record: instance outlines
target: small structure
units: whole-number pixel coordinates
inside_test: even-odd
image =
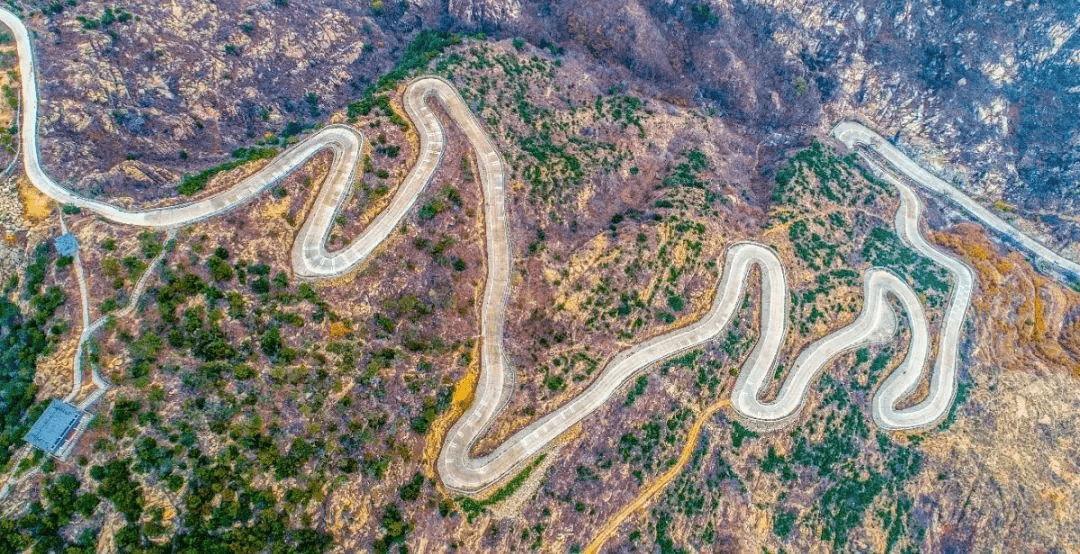
[[[75,236],[70,233],[65,233],[55,239],[54,243],[57,253],[61,256],[74,256],[78,249],[78,242]]]
[[[53,456],[61,459],[65,458],[73,445],[77,436],[85,429],[85,412],[72,405],[54,398],[46,409],[34,424],[29,432],[24,438],[27,442]]]

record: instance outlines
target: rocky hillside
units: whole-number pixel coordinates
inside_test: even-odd
[[[1075,216],[1080,212],[1080,121],[1074,115],[1080,88],[1080,4],[1065,2],[1023,2],[991,3],[959,0],[892,2],[877,1],[792,3],[767,0],[756,2],[691,2],[631,1],[613,9],[609,2],[451,2],[450,12],[456,24],[505,35],[519,34],[537,43],[552,42],[626,68],[638,80],[655,85],[660,95],[679,97],[735,119],[766,144],[784,140],[814,127],[821,131],[842,118],[861,118],[950,176],[955,176],[966,190],[992,203],[999,200],[1052,234],[1062,247],[1080,238]]]
[[[174,2],[115,5],[97,2],[26,2],[23,7],[30,27],[36,31],[45,87],[46,153],[55,170],[74,178],[85,188],[168,197],[171,177],[223,158],[229,150],[291,123],[310,124],[348,102],[401,58],[410,39],[423,28],[485,33],[496,38],[520,37],[542,47],[580,53],[612,67],[611,84],[630,84],[651,96],[708,109],[739,125],[774,158],[762,160],[762,170],[774,165],[779,148],[847,116],[864,119],[957,178],[968,191],[985,196],[988,204],[1000,199],[1055,229],[1061,241],[1076,239],[1080,122],[1071,116],[1080,87],[1080,8],[1074,3],[1026,3],[823,1],[802,8],[775,1],[717,3],[632,0],[613,8],[610,2],[552,2],[531,0],[387,1],[310,5],[306,2],[225,0],[193,6]],[[127,157],[161,170],[134,179],[114,169]]]
[[[3,349],[4,397],[23,402],[2,421],[0,455],[11,484],[0,522],[0,551],[213,551],[226,543],[231,551],[581,551],[605,524],[617,527],[605,551],[961,551],[1080,550],[1075,428],[1080,410],[1080,294],[1045,278],[949,205],[927,197],[928,236],[975,268],[979,286],[965,333],[963,370],[954,410],[936,429],[881,433],[869,418],[869,395],[905,351],[906,329],[896,343],[847,353],[824,371],[797,422],[780,433],[748,430],[723,403],[757,334],[759,301],[753,286],[730,333],[641,375],[553,449],[484,498],[464,498],[443,489],[432,463],[446,430],[467,403],[477,377],[477,312],[486,266],[476,163],[460,132],[450,125],[444,162],[402,227],[375,258],[347,278],[307,284],[292,277],[288,252],[329,164],[325,153],[240,210],[184,228],[177,237],[109,224],[90,213],[53,206],[13,173],[2,183],[0,340],[35,346]],[[345,245],[383,207],[415,160],[415,134],[400,114],[400,83],[423,71],[453,81],[511,165],[508,201],[515,274],[507,315],[507,350],[517,371],[516,395],[476,450],[484,451],[586,388],[616,352],[698,318],[709,304],[727,246],[745,238],[775,246],[794,290],[786,357],[856,317],[861,304],[861,271],[887,265],[919,291],[936,327],[950,282],[941,270],[905,250],[891,231],[896,195],[828,145],[827,131],[839,118],[859,118],[881,130],[914,156],[1059,248],[1077,244],[1077,123],[1078,8],[1064,3],[878,2],[625,2],[515,0],[308,2],[293,0],[104,3],[75,0],[21,3],[40,61],[42,156],[50,171],[84,193],[145,205],[221,190],[317,125],[345,121],[371,140],[357,184],[328,238],[331,250]],[[67,463],[17,452],[35,400],[66,393],[81,315],[72,262],[51,250],[61,214],[81,243],[93,318],[130,303],[137,279],[151,271],[140,309],[105,326],[91,344],[91,357],[113,386],[94,408],[98,418]],[[620,522],[614,516],[677,465],[682,468],[648,503]],[[5,102],[0,124],[15,113]]]

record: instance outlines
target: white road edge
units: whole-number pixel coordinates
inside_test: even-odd
[[[832,129],[831,134],[850,149],[861,145],[869,147],[902,174],[927,190],[947,197],[985,225],[1014,241],[1033,255],[1074,278],[1080,278],[1080,264],[1057,253],[1021,231],[949,183],[927,171],[876,132],[855,121],[842,121]],[[861,156],[877,172],[887,175],[886,180],[893,183],[897,180],[882,164],[870,157]]]
[[[350,126],[330,125],[306,138],[233,187],[205,199],[177,206],[144,210],[129,210],[77,195],[50,178],[40,166],[37,131],[38,98],[31,41],[27,30],[15,14],[0,8],[0,20],[11,29],[16,40],[22,79],[22,146],[24,166],[33,185],[53,199],[91,211],[114,222],[152,228],[174,228],[219,215],[250,200],[325,148],[335,155],[311,213],[296,237],[291,256],[295,274],[313,279],[343,275],[367,259],[400,222],[426,186],[441,160],[445,139],[441,123],[426,101],[436,98],[464,132],[476,153],[483,195],[486,238],[487,276],[481,313],[481,371],[473,403],[449,431],[436,466],[445,486],[467,494],[486,490],[549,446],[555,438],[599,408],[632,376],[658,362],[713,339],[728,324],[741,303],[749,273],[756,265],[762,277],[761,337],[744,365],[733,390],[732,406],[744,418],[764,424],[784,424],[795,418],[816,375],[840,354],[863,345],[891,340],[896,334],[898,317],[886,298],[896,298],[910,325],[912,338],[906,357],[872,396],[872,414],[877,424],[887,429],[910,429],[933,425],[947,414],[955,394],[958,344],[973,285],[973,273],[966,265],[929,245],[920,232],[921,205],[916,193],[901,180],[883,173],[900,191],[901,205],[895,217],[899,238],[950,271],[952,289],[925,398],[909,408],[895,408],[922,382],[932,348],[926,317],[915,292],[887,268],[871,268],[864,273],[865,302],[856,321],[810,345],[798,356],[774,401],[763,402],[760,395],[770,381],[786,333],[788,288],[781,260],[766,245],[744,242],[730,246],[713,306],[701,320],[618,353],[585,391],[500,444],[490,455],[473,457],[469,451],[494,420],[512,393],[514,379],[503,349],[504,314],[511,282],[511,259],[506,218],[504,161],[485,131],[452,85],[435,77],[414,79],[404,91],[404,106],[421,139],[417,161],[388,206],[350,246],[330,254],[324,246],[335,215],[355,179],[364,137]],[[880,153],[910,178],[927,189],[949,195],[993,227],[1009,234],[1038,254],[1070,269],[1077,266],[1008,227],[993,224],[993,216],[951,187],[941,183],[863,126],[845,121],[832,133],[849,147],[862,142]],[[83,334],[92,333],[98,325],[89,325]]]

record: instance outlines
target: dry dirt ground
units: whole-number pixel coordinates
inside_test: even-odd
[[[366,551],[389,532],[388,505],[401,511],[410,551],[567,551],[580,546],[677,459],[697,414],[726,394],[755,331],[757,303],[753,287],[734,333],[637,380],[538,465],[515,496],[475,513],[433,483],[431,450],[469,388],[484,267],[480,198],[470,154],[452,127],[445,161],[401,229],[370,262],[342,280],[310,284],[318,301],[288,301],[303,292],[289,273],[288,251],[329,160],[318,157],[273,192],[222,218],[193,225],[180,233],[139,314],[107,328],[96,342],[102,368],[115,387],[95,409],[102,414],[75,454],[88,460],[59,466],[90,485],[89,466],[136,455],[136,438],[147,435],[187,452],[178,439],[190,431],[200,452],[218,461],[243,448],[234,473],[281,501],[289,526],[325,530],[338,551]],[[437,59],[432,70],[451,77],[492,132],[514,173],[509,199],[515,278],[506,329],[519,387],[501,420],[476,448],[481,452],[584,388],[614,351],[692,320],[709,304],[725,246],[744,237],[776,244],[797,293],[816,290],[820,272],[799,256],[790,228],[799,219],[839,253],[826,268],[866,267],[861,248],[874,227],[890,227],[895,200],[851,170],[856,205],[810,196],[785,208],[772,200],[776,155],[738,121],[619,86],[626,74],[573,52],[556,57],[531,45],[468,40]],[[868,419],[868,392],[904,345],[845,356],[829,369],[790,431],[750,433],[725,409],[706,421],[684,471],[642,511],[629,517],[606,548],[621,552],[680,546],[692,551],[959,550],[1080,548],[1076,517],[1080,470],[1075,463],[1080,334],[1079,295],[1047,279],[944,206],[931,203],[933,239],[977,268],[979,285],[964,348],[967,361],[955,412],[942,428],[915,434],[879,434]],[[61,175],[91,169],[81,189],[146,202],[168,197],[178,174],[225,159],[230,148],[298,116],[308,82],[329,105],[353,76],[347,72],[318,82],[304,77],[325,70],[317,53],[338,44],[345,57],[365,61],[364,43],[379,43],[384,21],[367,29],[329,14],[323,27],[272,34],[273,7],[227,12],[223,3],[186,11],[165,5],[128,8],[139,17],[112,32],[83,32],[72,17],[31,19],[44,35],[42,78],[77,84],[70,90],[45,88],[60,108],[44,122],[44,156]],[[186,347],[165,347],[149,375],[133,376],[133,340],[169,328],[159,310],[170,275],[195,274],[225,295],[218,301],[197,293],[177,305],[176,314],[201,329],[216,324],[255,375],[204,383],[193,377],[207,366]],[[385,200],[411,165],[415,141],[379,111],[356,121],[370,140],[370,161],[330,241],[342,245]],[[94,317],[131,290],[145,243],[161,239],[73,213],[65,217],[84,246]],[[789,353],[857,314],[859,283],[837,278],[826,292],[794,308]],[[17,210],[22,221],[5,244],[25,255],[57,232],[57,211],[24,190]],[[171,492],[153,473],[139,476],[148,507],[160,507],[167,536],[181,531],[186,489]],[[42,394],[63,389],[74,326],[38,367]],[[108,501],[74,525],[103,529],[98,547],[107,551],[125,524]],[[296,474],[278,479],[269,453],[285,455],[298,438],[321,446]],[[276,70],[279,50],[302,69],[279,77],[290,98],[270,101],[255,76]],[[189,50],[176,29],[190,29],[209,44],[235,43],[245,56]],[[47,277],[69,294],[59,318],[74,322],[77,291],[68,269]],[[142,418],[116,428],[115,407],[132,398],[143,399]],[[236,277],[214,283],[208,263],[221,246]],[[269,357],[260,343],[271,327],[279,328],[290,355]],[[17,490],[18,503],[40,497],[44,477]],[[245,167],[216,177],[207,190],[223,188],[253,168]],[[418,497],[408,500],[401,488],[418,473],[424,476]],[[271,284],[265,297],[253,291],[261,263]],[[167,80],[184,63],[193,64],[190,80]],[[445,411],[422,428],[426,407],[440,405]],[[95,16],[101,6],[80,3],[74,12]],[[255,26],[251,34],[231,19],[237,12]],[[258,437],[269,438],[270,448],[248,450]],[[119,73],[129,63],[147,71]]]

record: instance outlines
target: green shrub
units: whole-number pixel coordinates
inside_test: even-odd
[[[422,487],[425,481],[424,477],[420,472],[416,472],[411,480],[400,487],[399,492],[399,496],[402,500],[410,502],[419,498]]]
[[[100,482],[97,493],[112,502],[118,511],[124,514],[128,522],[137,522],[143,511],[142,487],[135,481],[131,479],[130,460],[114,460],[103,466],[93,466],[90,471],[91,477]]]
[[[271,158],[278,154],[278,149],[273,147],[266,147],[262,148],[237,148],[232,153],[234,159],[205,170],[193,175],[184,175],[177,189],[178,193],[186,196],[190,196],[204,189],[211,178],[219,173],[231,170],[253,161]]]
[[[787,538],[793,529],[798,514],[793,510],[780,510],[774,515],[773,522],[773,530],[776,535],[781,538]]]
[[[625,406],[629,406],[634,403],[636,399],[644,393],[648,384],[648,380],[646,375],[639,375],[637,378],[633,387],[628,393],[627,397],[624,403]]]

